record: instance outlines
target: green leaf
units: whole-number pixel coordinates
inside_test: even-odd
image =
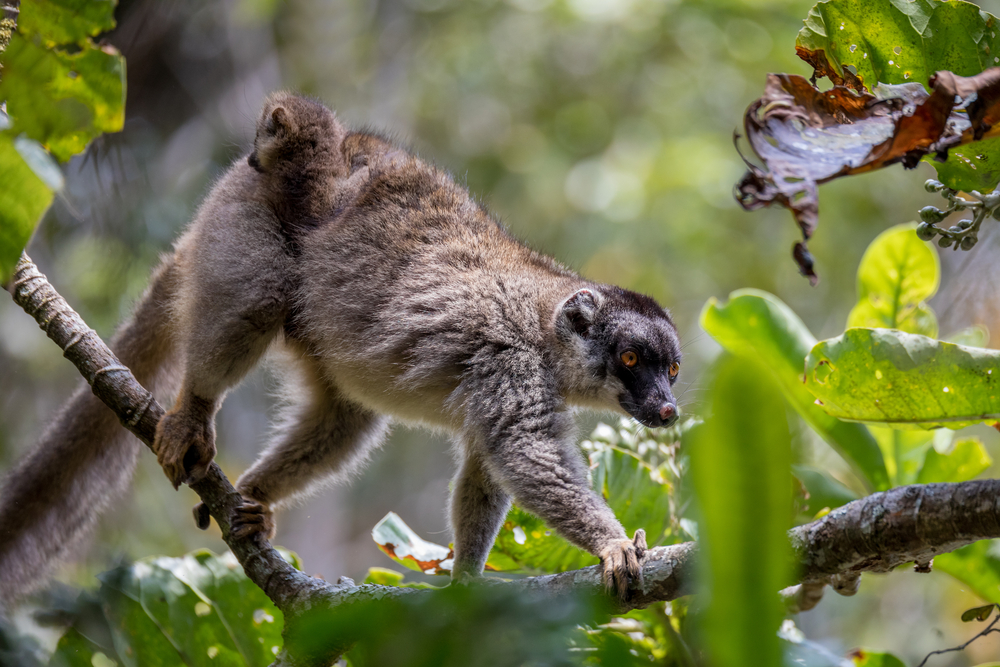
[[[19,32],[14,34],[3,58],[3,76],[0,82],[0,99],[7,99],[9,115],[13,121],[13,132],[22,133],[44,145],[58,160],[64,161],[83,150],[91,140],[102,133],[120,131],[124,121],[125,61],[112,46],[97,47],[86,42],[74,53],[48,49]]]
[[[1000,31],[996,30],[997,19],[971,3],[958,0],[939,2],[935,0],[897,0],[874,2],[867,0],[831,0],[814,5],[797,37],[796,51],[823,75],[829,72],[835,81],[843,77],[851,84],[852,74],[844,69],[849,65],[866,89],[872,91],[877,83],[889,84],[918,83],[927,86],[930,76],[937,70],[947,70],[962,76],[972,76],[1000,63]],[[938,178],[948,186],[960,190],[992,190],[1000,180],[1000,139],[989,139],[953,149],[943,164],[928,157],[923,158],[938,171]]]
[[[917,335],[886,329],[850,329],[839,337],[818,343],[806,358],[806,388],[820,400],[826,412],[838,418],[889,425],[899,428],[933,428],[944,426],[954,429],[980,421],[1000,419],[1000,351],[969,348]]]
[[[907,667],[903,661],[891,654],[873,651],[866,649],[855,649],[849,656],[857,667]]]
[[[877,83],[900,84],[910,82],[926,83],[935,71],[948,70],[962,76],[971,76],[995,65],[994,57],[1000,52],[1000,34],[995,29],[996,19],[971,3],[957,0],[942,2],[927,0],[892,0],[888,2],[872,2],[868,0],[830,0],[815,4],[804,21],[805,26],[798,34],[796,48],[814,52],[821,50],[829,66],[843,77],[843,68],[851,65],[868,91]]]
[[[997,609],[997,605],[993,604],[990,604],[966,610],[961,616],[961,621],[966,622],[977,621],[981,622],[986,620],[992,615],[993,611]]]
[[[3,185],[0,189],[0,282],[4,282],[10,278],[15,264],[41,218],[53,200],[54,192],[32,169],[25,161],[11,136],[0,132],[0,181]]]
[[[934,559],[934,570],[946,572],[968,586],[979,597],[991,603],[1000,604],[1000,540],[986,540],[971,544],[952,552],[937,555]]]
[[[957,441],[950,452],[943,454],[932,448],[927,452],[925,460],[917,478],[916,482],[920,484],[939,482],[959,482],[971,480],[987,469],[992,465],[992,460],[981,441],[975,438],[970,438]]]
[[[58,45],[83,42],[115,27],[114,11],[117,4],[116,0],[33,0],[22,5],[18,20],[18,30],[27,35],[39,34],[48,45]]]
[[[690,447],[691,475],[701,517],[700,528],[703,586],[708,586],[708,605],[701,620],[703,640],[713,665],[724,667],[745,667],[747,656],[754,656],[753,664],[774,665],[782,664],[782,649],[777,633],[785,612],[775,592],[784,586],[792,572],[787,534],[791,513],[791,439],[784,402],[776,385],[757,363],[726,355],[715,367],[710,387],[711,415],[696,433]]]
[[[889,479],[882,453],[872,435],[861,425],[846,423],[828,415],[815,404],[815,398],[804,388],[802,375],[806,356],[817,340],[792,310],[774,295],[758,290],[744,289],[731,293],[728,302],[722,303],[713,298],[708,301],[701,314],[701,326],[729,352],[742,357],[758,361],[778,383],[784,396],[800,416],[829,444],[852,465],[855,471],[870,488],[881,490],[889,489]]]
[[[916,224],[896,225],[881,233],[869,246],[863,256],[857,274],[858,301],[848,317],[847,327],[891,328],[936,338],[938,333],[937,321],[933,311],[925,302],[938,290],[940,269],[937,254],[929,244],[919,239],[914,232]]]
[[[414,531],[394,512],[390,512],[372,529],[372,537],[383,552],[396,562],[412,570],[428,574],[446,575],[450,574],[453,561],[453,551],[447,547],[424,540]]]
[[[101,575],[102,585],[98,594],[100,605],[114,639],[114,649],[97,647],[75,629],[69,631],[60,642],[52,662],[56,665],[98,664],[79,660],[90,655],[93,661],[100,651],[108,661],[99,664],[122,664],[146,667],[172,666],[203,667],[221,665],[263,667],[272,663],[281,643],[282,616],[260,589],[247,579],[233,555],[217,556],[207,551],[200,551],[178,558],[148,558]],[[282,553],[288,561],[296,563],[294,556]]]
[[[984,193],[993,190],[1000,181],[1000,138],[992,138],[959,146],[950,150],[946,162],[940,162],[928,155],[921,159],[935,168],[939,180],[950,188],[966,192],[976,190]]]
[[[112,665],[117,664],[88,639],[72,627],[63,634],[58,643],[54,655],[49,663],[50,667],[92,667],[103,664]]]

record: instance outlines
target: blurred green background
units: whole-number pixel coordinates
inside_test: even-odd
[[[127,57],[128,93],[125,131],[103,137],[65,167],[67,182],[28,250],[52,282],[102,336],[108,336],[145,285],[149,269],[188,221],[214,178],[250,147],[255,116],[268,91],[285,88],[314,95],[333,107],[347,123],[386,131],[456,176],[521,238],[588,276],[651,294],[672,310],[686,345],[679,400],[690,408],[697,400],[701,372],[719,348],[696,324],[705,300],[745,286],[772,291],[792,307],[820,339],[841,333],[856,296],[854,276],[863,250],[881,229],[913,218],[918,207],[939,202],[921,187],[934,170],[922,164],[915,173],[893,168],[822,187],[820,227],[811,245],[822,281],[814,289],[798,275],[789,251],[798,234],[789,214],[779,209],[746,214],[733,200],[732,187],[745,169],[731,142],[746,106],[760,94],[766,72],[812,73],[794,54],[794,38],[812,4],[811,0],[397,0],[384,2],[299,0],[123,0],[117,9],[118,28],[105,37]],[[361,579],[369,566],[389,564],[369,536],[372,525],[394,510],[422,535],[441,543],[450,539],[445,507],[453,465],[447,440],[400,426],[363,476],[280,516],[277,542],[299,553],[308,572]],[[928,651],[960,643],[973,633],[956,618],[979,601],[943,574],[865,577],[858,598],[827,597],[819,608],[796,619],[808,636],[840,654],[859,644],[890,650],[916,664]],[[78,380],[77,374],[27,316],[9,301],[0,299],[0,469],[6,469],[33,441]],[[118,558],[180,554],[199,546],[223,550],[217,531],[198,532],[190,516],[194,493],[172,490],[151,456],[143,456],[132,495],[103,523],[86,559],[65,572],[70,581],[83,582]],[[1000,343],[1000,270],[995,267],[1000,238],[994,229],[970,255],[943,253],[944,285],[935,302],[943,336],[970,324],[985,323]],[[233,479],[248,466],[266,438],[274,384],[265,368],[231,394],[219,416],[219,462]],[[852,481],[845,465],[804,428],[793,428],[798,456]],[[933,664],[965,666],[1000,656],[996,637]],[[982,426],[975,431],[999,461],[998,433]],[[581,429],[590,429],[596,417],[581,415]],[[1000,1],[981,7],[1000,14]]]

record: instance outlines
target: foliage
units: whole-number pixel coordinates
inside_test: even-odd
[[[109,659],[128,666],[155,667],[209,665],[267,666],[271,663],[281,646],[282,615],[260,589],[249,581],[231,553],[219,556],[203,550],[177,558],[157,557],[144,559],[101,575],[102,587],[90,598],[84,593],[70,617],[71,624],[60,640],[51,664],[69,667],[110,664]],[[296,566],[300,566],[295,555],[285,552],[284,556]]]
[[[883,490],[889,488],[889,479],[882,453],[876,441],[863,426],[847,423],[826,414],[815,402],[815,398],[806,389],[802,382],[803,360],[817,341],[795,313],[775,296],[758,290],[745,289],[733,292],[726,303],[711,298],[702,311],[701,326],[729,352],[760,363],[764,371],[776,379],[790,405],[816,432],[848,461],[868,489]]]
[[[764,665],[781,663],[781,647],[777,633],[785,612],[775,592],[786,584],[791,573],[790,548],[786,532],[791,519],[791,481],[788,473],[791,461],[791,438],[785,416],[785,405],[777,388],[758,364],[738,357],[726,357],[717,364],[711,385],[710,414],[695,436],[691,446],[691,473],[700,511],[699,536],[704,566],[702,593],[707,599],[700,637],[713,665],[724,667],[744,665],[749,655]]]
[[[995,17],[962,0],[927,2],[908,0],[871,3],[858,0],[828,0],[815,5],[798,37],[797,54],[814,68],[813,84],[817,77],[829,76],[839,86],[825,92],[798,75],[770,74],[764,95],[747,109],[744,120],[748,141],[765,165],[764,170],[748,163],[748,171],[738,185],[737,198],[748,211],[776,203],[790,209],[804,236],[793,253],[802,273],[815,282],[812,258],[806,247],[818,221],[818,184],[849,175],[870,172],[899,162],[912,169],[919,159],[930,157],[945,185],[955,190],[992,191],[1000,180],[1000,155],[997,151],[995,117],[1000,108],[998,56],[994,55],[1000,45]],[[962,236],[942,235],[942,247],[946,238],[967,251],[976,244],[980,216]]]
[[[1000,421],[1000,397],[992,371],[1000,370],[1000,352],[966,347],[894,330],[868,329],[850,329],[840,337],[818,343],[806,359],[806,388],[818,398],[827,414],[844,419],[891,425],[897,427],[958,428],[983,420]]]
[[[62,177],[46,151],[62,162],[84,150],[90,141],[101,134],[120,130],[124,124],[125,61],[113,47],[95,44],[91,38],[114,27],[115,2],[107,0],[40,0],[26,3],[21,8],[17,29],[1,54],[0,101],[5,101],[7,114],[0,113],[0,176],[6,186],[0,194],[0,281],[6,281],[38,222],[62,184]]]

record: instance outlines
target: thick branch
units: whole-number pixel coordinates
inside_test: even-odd
[[[837,509],[818,521],[791,530],[789,535],[799,566],[799,578],[810,599],[817,599],[816,588],[832,581],[849,588],[859,572],[886,572],[903,563],[914,562],[925,567],[934,556],[980,540],[1000,537],[1000,480],[983,480],[956,484],[936,484],[902,487],[861,499]],[[25,254],[16,267],[11,289],[15,301],[34,318],[92,386],[94,393],[116,413],[126,427],[151,449],[157,423],[164,410],[56,292]],[[191,485],[220,525],[224,539],[249,576],[286,616],[286,635],[308,612],[333,611],[346,614],[356,604],[408,595],[433,595],[432,591],[355,584],[347,579],[334,585],[302,574],[287,564],[261,535],[238,540],[229,535],[229,516],[241,498],[217,466],[213,463],[206,478]],[[643,580],[621,611],[694,593],[697,545],[691,542],[648,550],[643,566]],[[493,584],[553,595],[576,593],[599,595],[602,589],[599,565],[574,571],[507,582],[489,581]],[[320,665],[349,644],[349,638],[330,637],[322,655],[295,656],[289,640],[279,662],[285,665]]]

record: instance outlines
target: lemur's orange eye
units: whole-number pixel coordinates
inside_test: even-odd
[[[627,367],[634,367],[638,361],[638,357],[636,353],[630,350],[622,353],[620,356],[622,363]]]
[[[674,362],[669,368],[669,374],[670,378],[674,378],[678,375],[679,371],[679,363]]]

